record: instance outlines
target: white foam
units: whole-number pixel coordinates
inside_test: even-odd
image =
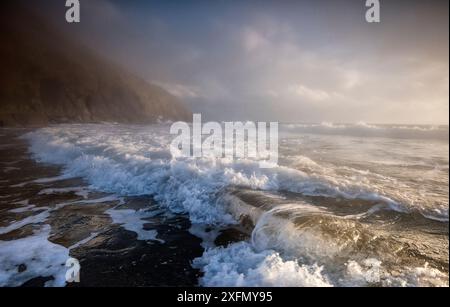
[[[283,190],[315,196],[342,197],[352,199],[362,199],[386,202],[395,210],[404,210],[399,203],[389,197],[373,191],[370,185],[321,173],[317,175],[309,174],[284,166],[273,169],[261,169],[257,160],[241,160],[237,161],[210,158],[194,159],[183,157],[170,158],[169,145],[171,138],[167,131],[155,128],[128,133],[127,128],[104,126],[87,127],[65,126],[38,130],[26,136],[31,142],[31,150],[39,161],[65,165],[64,175],[54,178],[40,179],[39,183],[73,177],[82,177],[90,183],[92,188],[121,195],[152,195],[158,201],[177,213],[189,213],[191,220],[195,223],[218,224],[232,223],[232,219],[217,200],[216,194],[224,188],[233,185],[266,190]]]
[[[89,242],[95,238],[100,234],[96,232],[93,232],[86,238],[74,244],[68,248],[69,250],[70,251],[84,245]]]
[[[19,286],[31,279],[37,277],[49,277],[53,276],[54,279],[47,282],[45,286],[51,286],[60,287],[65,286],[65,275],[66,271],[65,264],[69,256],[69,250],[59,245],[54,244],[48,241],[51,229],[49,225],[44,225],[41,229],[35,232],[32,236],[12,241],[0,241],[0,286],[8,286],[10,287]],[[20,274],[18,271],[18,267],[23,264],[26,265],[26,270]]]
[[[56,176],[54,177],[42,178],[38,179],[24,182],[18,184],[12,185],[9,187],[16,188],[21,188],[31,184],[43,184],[50,183],[62,180],[64,180],[69,178],[71,178],[64,175],[60,176]]]
[[[34,180],[31,182],[41,184],[50,183],[67,179],[68,177],[63,175],[62,176],[58,176],[46,178],[42,178]]]
[[[202,243],[201,242],[202,247],[206,249],[215,247],[215,241],[218,236],[219,236],[220,232],[220,228],[212,228],[208,225],[204,224],[192,224],[189,230],[190,233],[195,236],[201,239]]]
[[[194,259],[194,266],[201,269],[205,273],[199,283],[204,286],[247,287],[328,287],[332,285],[322,273],[323,268],[316,265],[300,265],[296,260],[283,260],[281,256],[274,251],[268,250],[261,252],[255,252],[251,245],[245,242],[240,242],[224,248],[209,249],[201,258]]]
[[[204,286],[221,287],[326,287],[334,286],[359,287],[375,286],[396,287],[426,287],[433,286],[448,287],[448,275],[436,269],[427,267],[403,267],[394,273],[386,269],[380,260],[371,258],[360,261],[351,260],[341,269],[334,267],[329,271],[325,269],[325,265],[317,263],[310,264],[302,263],[302,258],[296,258],[288,257],[273,250],[258,250],[249,243],[245,242],[240,242],[225,247],[211,248],[206,251],[203,256],[194,260],[193,264],[195,268],[201,269],[204,275],[200,280],[200,285]]]
[[[92,188],[122,196],[151,195],[162,205],[177,213],[188,213],[193,224],[214,225],[219,228],[236,222],[225,203],[218,196],[230,186],[239,186],[251,189],[294,192],[307,195],[369,200],[383,205],[375,206],[367,215],[386,207],[399,211],[406,211],[418,207],[416,195],[402,195],[403,190],[389,189],[396,179],[349,167],[345,169],[334,168],[305,157],[297,159],[297,163],[311,171],[305,172],[290,166],[283,166],[273,169],[261,169],[256,160],[196,159],[170,156],[169,145],[171,138],[165,129],[161,130],[156,126],[149,127],[115,126],[79,126],[75,125],[42,129],[27,135],[33,154],[39,161],[64,165],[64,173],[60,178],[80,177],[86,180]],[[358,222],[348,218],[336,219],[336,231],[346,230],[345,234],[333,241],[337,236],[324,236],[319,223],[312,223],[308,229],[299,232],[293,223],[280,220],[272,213],[268,215],[255,214],[254,218],[258,223],[250,243],[233,244],[226,248],[216,248],[211,244],[214,232],[207,236],[194,227],[190,231],[204,239],[204,246],[210,249],[194,263],[206,273],[201,284],[208,285],[268,286],[289,285],[299,286],[308,285],[336,286],[347,285],[356,286],[372,284],[379,278],[382,285],[404,285],[429,284],[433,276],[437,276],[437,283],[446,285],[441,272],[427,268],[402,268],[403,272],[392,276],[382,263],[383,259],[371,259],[367,261],[351,257],[344,253],[347,263],[338,263],[340,272],[327,272],[327,265],[334,265],[332,261],[344,251],[354,252],[361,233]],[[155,240],[157,233],[142,230],[148,212],[115,209],[109,212],[115,223],[138,234],[138,239]],[[434,212],[437,216],[442,212],[444,221],[448,221],[448,199],[442,211]],[[370,175],[381,183],[377,186],[366,178]],[[304,212],[304,208],[293,208],[293,211]],[[367,130],[383,130],[370,127],[362,127]],[[325,129],[344,129],[332,126]],[[352,173],[343,177],[342,172]],[[111,201],[118,199],[113,195]]]
[[[61,203],[56,205],[54,209],[56,210],[61,209],[67,206],[73,205],[77,205],[81,204],[88,205],[104,203],[108,203],[117,202],[119,203],[116,205],[120,205],[124,203],[124,199],[115,195],[110,195],[104,197],[93,199],[85,199],[76,201],[72,201]]]
[[[382,262],[376,259],[367,259],[359,263],[355,261],[350,261],[347,265],[347,275],[345,280],[341,280],[341,285],[348,286],[366,286],[375,285],[387,287],[428,287],[432,286],[437,287],[448,287],[448,275],[436,269],[428,267],[428,264],[422,267],[406,267],[399,271],[394,273],[387,270],[382,266]]]
[[[87,199],[89,194],[89,190],[87,188],[83,187],[69,187],[65,188],[49,188],[41,190],[38,194],[41,195],[63,194],[68,193],[74,193],[75,195],[83,197],[85,199]]]
[[[16,201],[12,204],[14,204],[24,206],[30,205],[29,204],[29,199],[24,199],[26,200]]]
[[[138,235],[137,239],[144,241],[159,241],[160,243],[164,243],[164,241],[157,238],[158,232],[155,230],[148,230],[144,229],[144,225],[152,223],[145,219],[153,217],[159,213],[159,211],[139,210],[137,211],[129,209],[113,209],[106,211],[111,217],[114,223],[120,225],[127,230],[135,233]]]
[[[380,255],[383,259],[369,258],[365,259],[365,249],[370,250],[374,248],[372,240],[376,241],[377,235],[370,233],[356,222],[342,218],[328,216],[321,208],[303,204],[278,205],[270,211],[252,216],[257,221],[251,237],[251,242],[243,242],[223,247],[206,246],[207,250],[202,256],[194,261],[194,266],[205,272],[201,284],[205,286],[346,286],[354,287],[365,286],[444,286],[448,284],[448,276],[436,269],[411,267],[394,263],[388,253]],[[359,240],[364,238],[364,248],[360,245]],[[389,271],[386,267],[394,267],[396,272]],[[386,257],[386,263],[381,262]]]
[[[29,206],[21,207],[9,210],[8,212],[15,213],[20,213],[33,212],[37,211],[46,210],[49,208],[47,207],[37,207],[34,205],[27,205]]]
[[[36,215],[33,215],[18,221],[16,221],[5,227],[0,227],[0,234],[6,234],[13,231],[21,228],[28,225],[33,224],[38,224],[42,223],[46,221],[50,214],[50,211],[46,210],[46,211],[40,213]]]
[[[350,286],[367,285],[381,283],[381,261],[373,258],[363,260],[361,264],[355,261],[349,261],[347,265],[347,273],[349,277],[343,282]]]

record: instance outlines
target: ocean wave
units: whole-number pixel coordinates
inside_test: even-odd
[[[418,287],[433,286],[448,287],[448,275],[436,269],[425,266],[403,268],[402,272],[393,272],[385,269],[382,262],[373,258],[357,261],[350,261],[344,265],[338,273],[331,269],[327,270],[324,266],[317,264],[301,264],[298,259],[286,258],[279,253],[273,250],[257,251],[250,243],[240,242],[229,246],[210,249],[201,257],[194,260],[194,266],[202,270],[204,275],[200,280],[200,286],[256,287],[355,287],[374,286],[397,287]]]
[[[431,209],[422,209],[411,195],[396,194],[382,187],[395,185],[395,180],[387,176],[345,166],[332,167],[304,156],[296,156],[296,163],[284,165],[271,169],[261,169],[256,159],[237,160],[206,158],[172,157],[169,148],[171,139],[167,127],[155,126],[88,125],[67,125],[40,129],[25,135],[30,144],[30,151],[39,162],[63,165],[63,174],[57,178],[81,177],[90,184],[90,188],[123,196],[151,195],[161,205],[176,213],[187,213],[193,224],[213,225],[216,229],[236,223],[244,216],[249,217],[253,224],[250,241],[232,244],[227,247],[215,247],[210,237],[203,256],[194,261],[194,265],[205,272],[200,284],[210,286],[355,286],[374,285],[400,286],[429,285],[448,285],[448,275],[427,264],[420,256],[420,251],[412,242],[408,245],[383,231],[370,230],[362,221],[364,217],[387,211],[397,213],[396,220],[417,211],[424,216],[448,222],[448,205]],[[232,189],[248,189],[254,191],[269,191],[282,194],[286,192],[306,197],[340,200],[353,205],[351,200],[370,203],[371,207],[361,213],[361,217],[332,214],[323,207],[296,200],[278,207],[276,196],[266,202],[255,202],[250,206],[233,201]],[[142,220],[148,212],[116,211],[110,212],[117,223],[138,232],[142,232]],[[152,240],[157,240],[157,233],[140,233]],[[405,263],[397,273],[399,259],[403,257]],[[378,179],[378,185],[367,179],[368,175]],[[199,229],[193,227],[191,232],[200,233]]]
[[[149,128],[96,125],[86,127],[74,125],[46,128],[24,135],[31,145],[30,149],[36,159],[40,162],[64,165],[62,178],[81,177],[88,181],[92,188],[125,196],[150,195],[176,213],[188,213],[193,223],[226,224],[233,223],[233,219],[218,199],[219,193],[230,186],[238,186],[254,189],[274,191],[286,191],[312,196],[340,197],[346,199],[360,199],[388,204],[392,210],[409,211],[408,203],[400,202],[390,195],[385,195],[367,183],[339,176],[331,176],[329,171],[315,174],[311,174],[286,166],[281,166],[271,169],[261,169],[257,160],[238,160],[207,158],[197,159],[186,157],[171,157],[169,147],[171,139],[166,130],[155,125]],[[434,216],[436,212],[426,212],[430,216]],[[447,219],[449,215],[436,217]]]
[[[202,286],[228,286],[237,287],[260,286],[326,287],[335,286],[448,286],[448,276],[417,257],[419,250],[411,250],[411,244],[403,243],[386,234],[373,233],[358,222],[332,216],[319,208],[306,204],[286,204],[260,214],[251,216],[256,222],[250,242],[233,243],[225,247],[208,248],[202,256],[194,260],[194,266],[202,270],[204,274],[200,281]],[[241,209],[236,215],[242,215]]]
[[[204,286],[253,287],[275,286],[280,287],[284,286],[289,287],[328,287],[332,285],[322,274],[322,268],[315,265],[311,266],[301,265],[295,260],[285,261],[276,251],[271,251],[255,252],[251,245],[245,242],[241,242],[230,246],[226,248],[209,249],[201,258],[197,258],[194,262],[194,267],[201,268],[205,275],[201,279],[200,284]]]

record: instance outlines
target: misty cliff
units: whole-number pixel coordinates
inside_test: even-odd
[[[24,126],[68,122],[90,122],[109,121],[127,123],[149,123],[161,118],[174,120],[189,119],[191,114],[177,99],[159,87],[151,84],[102,58],[93,52],[68,38],[52,28],[43,20],[10,1],[6,1],[1,5],[0,22],[0,126]]]

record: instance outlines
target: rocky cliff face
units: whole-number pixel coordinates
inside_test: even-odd
[[[177,99],[159,87],[148,83],[100,57],[54,30],[45,22],[11,1],[6,0],[1,6],[0,23],[0,126],[25,126],[67,122],[95,122],[106,121],[126,123],[149,123],[161,118],[174,120],[189,119],[191,114]]]

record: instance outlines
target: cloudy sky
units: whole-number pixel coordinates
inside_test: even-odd
[[[210,119],[239,119],[318,122],[346,122],[449,124],[449,12],[448,1],[381,0],[381,24],[368,24],[365,20],[365,0],[294,1],[236,0],[160,0],[80,0],[82,9],[81,25],[64,24],[64,1],[48,0],[49,6],[43,9],[64,31],[149,81],[160,85],[187,103],[194,111],[202,113]]]

